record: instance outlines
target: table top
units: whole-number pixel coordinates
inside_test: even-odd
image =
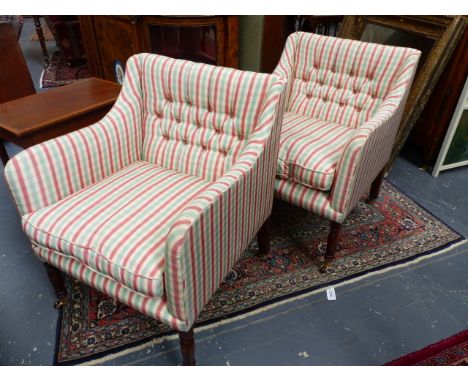
[[[67,85],[0,104],[0,129],[4,129],[18,137],[21,137],[48,127],[74,118],[100,108],[113,104],[117,98],[122,87],[116,83],[96,78],[89,78]]]

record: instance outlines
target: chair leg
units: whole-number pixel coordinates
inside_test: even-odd
[[[377,176],[373,182],[369,193],[368,202],[372,201],[378,198],[378,197],[380,190],[381,185],[384,177],[385,172],[384,168]]]
[[[4,141],[0,139],[0,159],[5,167],[9,159],[9,157],[4,144]]]
[[[195,345],[194,338],[193,327],[187,332],[183,332],[179,331],[180,348],[181,350],[183,362],[182,363],[183,366],[196,366],[195,353]]]
[[[57,299],[54,305],[54,309],[60,309],[66,305],[68,301],[67,295],[67,291],[65,286],[61,272],[58,269],[47,263],[44,264],[46,268],[49,279],[53,286]]]
[[[259,254],[269,254],[271,250],[271,216],[269,216],[260,228],[257,234],[257,239],[259,250]]]
[[[323,273],[328,269],[332,262],[335,257],[336,248],[339,235],[342,225],[341,223],[337,223],[332,221],[330,226],[330,230],[327,241],[327,245],[326,252],[324,257],[324,261],[321,265],[319,269],[320,272]]]

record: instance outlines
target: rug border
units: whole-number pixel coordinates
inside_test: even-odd
[[[417,366],[417,364],[430,358],[445,350],[455,347],[468,340],[468,329],[446,338],[415,351],[402,356],[394,360],[383,365],[385,366]],[[449,364],[444,366],[450,366]]]
[[[389,184],[435,219],[443,223],[460,237],[437,247],[388,264],[383,264],[371,269],[366,270],[318,285],[313,286],[299,291],[292,292],[286,295],[273,298],[267,302],[263,302],[247,308],[227,314],[221,318],[212,318],[194,326],[195,332],[204,331],[216,324],[222,325],[231,322],[233,318],[238,317],[239,319],[271,309],[277,306],[280,301],[282,305],[291,302],[298,298],[305,298],[330,286],[339,286],[349,284],[350,280],[359,281],[368,277],[390,271],[403,265],[439,255],[468,242],[464,236],[451,226],[435,215],[425,207],[415,200],[391,181],[385,178],[384,181]],[[56,346],[54,356],[54,366],[60,366],[92,364],[110,356],[118,357],[118,353],[125,352],[132,348],[136,348],[143,345],[156,344],[177,337],[176,331],[172,330],[139,340],[111,349],[101,352],[97,355],[91,355],[63,362],[58,363],[58,352],[60,344],[61,332],[62,327],[63,309],[61,309],[57,323]]]

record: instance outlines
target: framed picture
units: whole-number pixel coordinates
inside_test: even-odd
[[[466,19],[460,16],[345,16],[338,37],[347,38],[383,44],[410,47],[420,50],[422,53],[411,91],[409,95],[402,120],[387,168],[390,168],[404,144],[409,134],[430,96],[441,74],[460,38],[466,25]]]
[[[468,77],[467,79],[462,92],[444,140],[438,157],[432,173],[433,177],[437,177],[440,171],[466,165],[468,165]]]

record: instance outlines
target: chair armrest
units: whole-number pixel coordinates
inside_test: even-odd
[[[141,101],[139,75],[137,66],[131,63],[137,58],[128,59],[126,79],[121,92],[114,106],[102,120],[90,126],[28,148],[17,155],[8,162],[5,168],[5,175],[9,186],[21,215],[27,214],[54,203],[83,188],[97,182],[139,158],[141,145]]]
[[[411,87],[420,53],[415,51],[409,55],[405,65],[401,68],[399,77],[375,115],[358,128],[345,147],[343,154],[338,165],[330,196],[331,207],[345,216],[350,212],[361,198],[368,192],[373,181],[389,160],[402,116]]]
[[[181,330],[190,328],[198,314],[211,297],[260,227],[271,212],[273,197],[275,169],[279,145],[279,139],[283,110],[285,81],[277,79],[270,89],[258,124],[241,155],[232,168],[208,188],[195,197],[178,217],[168,234],[165,259],[165,287],[169,309],[174,316],[187,326]]]

